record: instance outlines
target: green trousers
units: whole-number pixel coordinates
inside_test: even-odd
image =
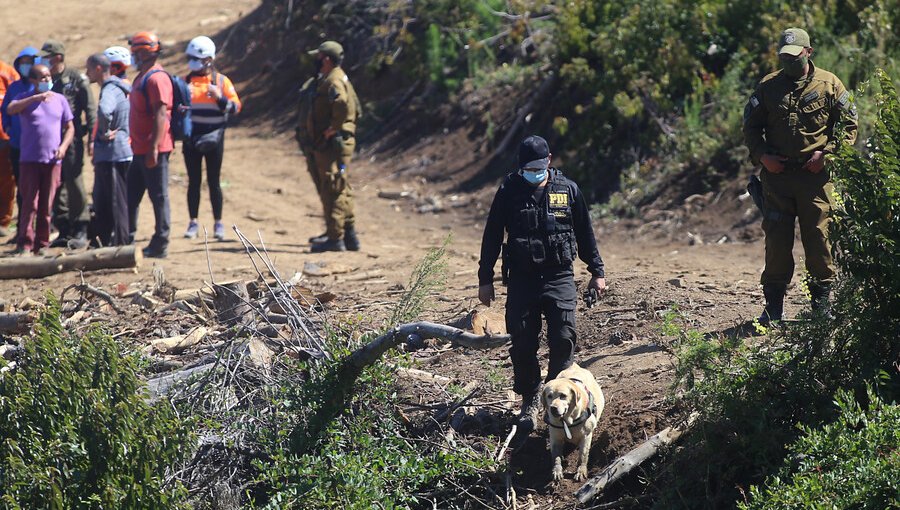
[[[349,165],[355,144],[354,139],[344,140],[340,146],[333,144],[324,151],[316,150],[312,152],[318,180],[317,184],[323,205],[326,227],[326,233],[329,239],[341,239],[346,228],[354,226],[355,222],[352,201],[352,190],[348,179]]]
[[[779,219],[764,218],[763,225],[765,236],[765,268],[760,279],[763,285],[785,286],[791,281],[794,270],[794,262],[792,253],[795,237],[794,230],[795,218],[799,226],[804,252],[806,269],[813,280],[827,285],[834,280],[835,270],[827,235],[834,190],[827,168],[815,175],[803,169],[788,167],[782,174],[773,174],[763,169],[761,177],[767,210],[777,211],[781,215]]]

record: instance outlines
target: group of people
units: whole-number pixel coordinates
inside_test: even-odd
[[[168,162],[175,145],[172,128],[173,108],[189,103],[192,131],[181,141],[189,179],[188,194],[189,222],[185,237],[197,237],[202,165],[206,162],[208,187],[214,216],[214,238],[225,239],[220,180],[227,118],[239,112],[242,105],[231,81],[215,69],[216,46],[211,39],[202,35],[191,40],[185,51],[190,71],[183,81],[165,71],[158,61],[162,47],[156,34],[141,31],[129,39],[130,48],[113,46],[87,57],[83,73],[66,62],[63,42],[48,39],[39,50],[29,45],[21,51],[11,66],[0,62],[0,90],[2,122],[0,133],[0,234],[10,237],[13,220],[17,223],[13,239],[16,254],[44,253],[48,247],[82,248],[131,244],[135,240],[139,204],[147,193],[154,209],[155,227],[149,244],[142,249],[144,257],[167,257],[171,222],[168,189]],[[95,169],[91,208],[82,174],[86,153]],[[178,100],[178,83],[185,83],[190,97]],[[99,85],[99,100],[95,100],[90,83]],[[131,82],[126,75],[129,67],[138,73]],[[50,243],[51,225],[59,232],[57,238]],[[187,112],[175,111],[176,116],[187,116]]]

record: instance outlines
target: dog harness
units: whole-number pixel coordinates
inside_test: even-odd
[[[581,380],[573,378],[566,378],[569,380],[581,385],[589,397],[589,404],[585,409],[581,416],[574,420],[571,425],[566,424],[564,420],[561,419],[562,425],[556,425],[550,422],[549,417],[549,413],[545,413],[544,420],[547,425],[554,428],[562,429],[566,429],[566,434],[571,440],[571,436],[568,430],[568,426],[576,426],[582,424],[591,416],[596,416],[597,412],[597,406],[593,394],[589,391]]]

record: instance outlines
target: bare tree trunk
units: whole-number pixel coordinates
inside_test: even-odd
[[[246,282],[239,280],[214,285],[215,294],[214,303],[218,314],[218,318],[221,323],[228,325],[233,325],[244,319],[250,312],[249,297]]]
[[[89,271],[101,269],[132,268],[139,265],[141,258],[140,251],[135,250],[135,245],[128,246],[100,248],[72,254],[65,253],[54,257],[29,257],[0,259],[0,279],[33,278],[40,278],[63,272],[76,271]]]

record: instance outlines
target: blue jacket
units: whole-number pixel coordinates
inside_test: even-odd
[[[3,130],[7,133],[11,147],[18,150],[20,147],[20,137],[21,133],[20,120],[17,115],[9,115],[7,111],[9,103],[17,96],[24,92],[31,92],[32,86],[27,76],[22,76],[19,80],[11,84],[7,90],[0,108],[0,116],[2,116],[2,122]],[[27,46],[19,53],[12,66],[18,71],[18,66],[22,57],[29,56],[34,57],[34,64],[42,63],[38,48]]]
[[[133,156],[129,138],[129,125],[130,105],[128,96],[131,91],[131,86],[113,75],[102,84],[98,106],[97,125],[97,132],[94,138],[94,162],[118,162],[131,160]],[[111,131],[116,131],[115,139],[107,140],[106,134]]]

